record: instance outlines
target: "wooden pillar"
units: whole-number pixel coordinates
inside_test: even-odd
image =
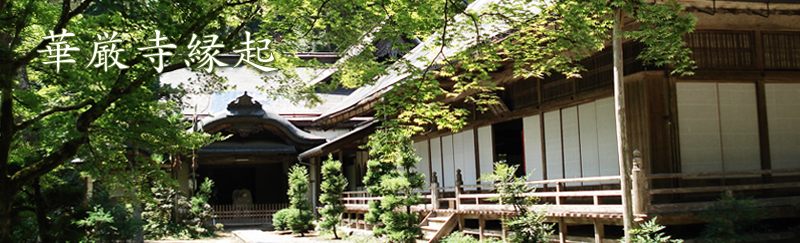
[[[596,219],[594,219],[594,229],[595,243],[602,243],[604,237],[604,225],[601,223]]]
[[[460,207],[461,201],[460,197],[461,195],[463,182],[462,178],[461,171],[462,170],[458,169],[456,171],[456,176],[455,187],[456,185],[455,194],[455,207],[452,209],[458,210]]]
[[[480,241],[484,241],[485,237],[484,235],[485,225],[485,220],[482,213],[481,215],[480,213],[479,218],[479,239]]]
[[[615,114],[616,126],[617,150],[620,173],[620,180],[622,196],[623,217],[624,229],[624,243],[630,243],[630,229],[634,228],[633,219],[632,196],[630,191],[631,177],[631,163],[629,159],[626,122],[625,119],[625,104],[623,60],[622,37],[620,34],[623,14],[622,9],[616,9],[614,13],[614,22],[612,34],[613,52],[614,95],[615,97]]]
[[[505,225],[506,224],[501,224],[501,231],[502,229],[501,235],[502,241],[505,242],[507,241],[507,229]],[[505,220],[506,215],[504,215],[500,218],[503,220]]]
[[[647,214],[647,207],[649,203],[649,191],[647,187],[647,183],[644,171],[642,171],[642,154],[638,149],[633,151],[632,185],[632,196],[633,214],[636,219],[635,221],[641,221],[643,217]]]
[[[439,206],[438,195],[438,181],[436,172],[432,172],[430,191],[432,208],[433,210],[437,210]]]
[[[567,227],[565,223],[564,222],[564,218],[559,218],[559,223],[558,221],[559,227],[559,242],[562,243],[566,243]]]

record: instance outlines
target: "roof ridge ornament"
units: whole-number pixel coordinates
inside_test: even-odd
[[[228,104],[227,109],[231,114],[235,116],[240,115],[262,115],[266,112],[263,111],[261,103],[253,99],[253,97],[249,96],[246,90],[243,95],[239,96]]]

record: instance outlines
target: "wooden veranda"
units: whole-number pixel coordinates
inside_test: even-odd
[[[734,195],[746,195],[754,198],[755,205],[779,211],[800,203],[800,180],[782,180],[782,182],[768,182],[760,179],[759,183],[739,184],[725,184],[725,178],[759,177],[777,177],[799,173],[800,169],[784,170],[767,170],[732,172],[658,174],[644,175],[634,168],[633,181],[634,215],[638,221],[657,216],[660,224],[669,225],[699,223],[696,218],[688,216],[710,208],[720,203],[716,200],[721,194]],[[526,183],[536,190],[524,196],[534,196],[542,199],[534,207],[545,212],[548,222],[557,223],[558,240],[564,242],[571,240],[594,242],[616,242],[616,239],[607,239],[604,234],[604,226],[609,225],[621,226],[623,222],[619,176],[594,177],[532,181]],[[462,185],[458,181],[455,187],[437,187],[436,183],[417,192],[422,193],[423,203],[411,208],[423,216],[433,212],[455,214],[459,231],[479,237],[506,237],[505,227],[487,226],[487,221],[500,219],[514,214],[512,206],[490,199],[499,195],[492,191],[493,185]],[[370,196],[366,191],[345,192],[343,199],[347,209],[342,225],[353,229],[370,230],[374,227],[365,221],[363,215],[369,208],[368,203],[382,198]],[[671,180],[682,181],[700,178],[723,181],[717,186],[687,186],[667,188],[649,188],[650,183],[655,180]],[[595,237],[567,236],[567,225],[594,225]],[[771,213],[774,217],[791,217],[791,214]],[[464,221],[473,221],[472,225]],[[791,176],[783,178],[795,178]]]

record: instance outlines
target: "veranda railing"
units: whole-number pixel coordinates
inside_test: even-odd
[[[639,217],[643,217],[650,213],[663,213],[691,209],[701,209],[715,203],[714,199],[692,205],[679,201],[651,204],[652,196],[665,194],[682,195],[717,192],[731,194],[747,191],[800,188],[800,179],[776,182],[765,180],[758,182],[732,185],[685,187],[679,183],[673,187],[651,189],[649,185],[655,180],[675,179],[682,180],[697,178],[716,178],[752,176],[796,175],[800,169],[742,171],[730,172],[680,173],[646,175],[635,167],[632,176],[632,187],[634,214]],[[533,181],[525,183],[536,190],[523,196],[535,196],[541,198],[542,205],[536,207],[547,207],[548,214],[558,216],[621,217],[622,209],[619,185],[620,176],[592,177]],[[495,185],[461,185],[456,181],[457,187],[437,187],[437,183],[431,183],[431,187],[425,188],[420,191],[425,199],[423,204],[417,205],[416,210],[453,210],[483,214],[490,213],[508,213],[511,207],[500,202],[488,199],[499,196],[491,190]],[[380,200],[382,197],[373,197],[363,190],[353,192],[346,192],[342,200],[350,208],[365,209],[370,201]],[[777,195],[775,199],[778,204],[781,198],[787,195]],[[770,205],[769,200],[764,199],[765,204]]]

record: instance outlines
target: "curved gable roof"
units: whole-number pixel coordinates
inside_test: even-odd
[[[313,135],[296,127],[286,119],[275,113],[265,111],[259,102],[254,100],[246,92],[241,96],[237,97],[237,99],[229,103],[226,110],[218,112],[200,121],[200,125],[204,131],[211,133],[226,131],[239,134],[240,136],[245,137],[250,134],[265,130],[269,131],[285,140],[289,144],[300,147],[301,150],[326,142],[326,138]]]

